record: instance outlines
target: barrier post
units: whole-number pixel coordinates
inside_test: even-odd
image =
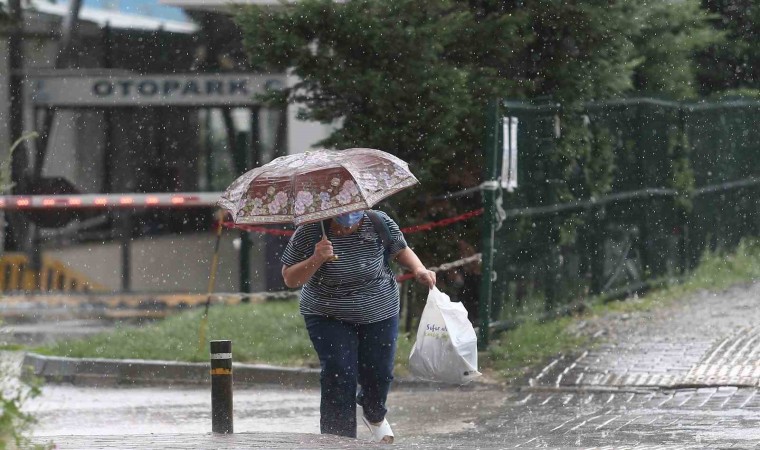
[[[211,373],[212,426],[212,433],[230,434],[233,433],[233,414],[232,391],[232,363],[231,340],[210,341]]]

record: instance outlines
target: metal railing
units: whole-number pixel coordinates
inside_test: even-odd
[[[507,118],[518,123],[516,139],[519,157],[518,188],[512,193],[499,190],[493,194],[495,203],[483,217],[494,222],[491,303],[479,309],[490,316],[482,323],[516,320],[519,316],[548,314],[594,295],[613,297],[640,290],[666,279],[677,279],[696,265],[706,250],[731,250],[743,237],[760,235],[760,126],[760,101],[738,101],[688,104],[649,99],[634,99],[590,104],[582,108],[569,109],[558,105],[533,105],[517,102],[501,102],[491,124],[496,143],[486,147],[500,157],[503,139],[500,121]],[[601,160],[594,157],[602,139],[606,139],[609,165],[605,167],[608,183],[602,194],[592,195],[595,181],[589,174]],[[588,145],[591,150],[568,155],[561,141],[573,125],[584,127],[586,144],[576,139],[570,145]],[[486,172],[500,174],[498,156]],[[574,197],[568,201],[558,201],[569,193]]]

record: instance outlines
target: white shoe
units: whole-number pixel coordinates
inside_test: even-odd
[[[378,425],[373,424],[362,415],[362,419],[366,426],[368,427],[371,434],[371,441],[390,444],[394,442],[394,435],[389,423],[388,423],[387,419],[383,419],[383,421]]]

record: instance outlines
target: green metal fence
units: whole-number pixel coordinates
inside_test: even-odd
[[[485,324],[553,311],[594,295],[619,296],[677,276],[694,267],[706,250],[731,249],[745,236],[757,236],[760,226],[760,102],[750,101],[687,104],[648,99],[632,99],[585,105],[577,109],[505,101],[489,112],[492,140],[486,139],[488,179],[496,179],[501,171],[501,151],[510,131],[515,132],[518,158],[518,187],[512,192],[500,189],[484,191],[484,247],[487,251],[490,227],[494,228],[493,262],[484,251],[484,269],[493,266],[493,278],[484,281],[480,306],[481,342],[488,345],[488,330]]]

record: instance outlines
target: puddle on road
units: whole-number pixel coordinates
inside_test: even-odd
[[[25,409],[35,414],[38,420],[34,435],[41,436],[66,435],[99,435],[167,433],[208,433],[211,427],[210,410],[210,390],[192,388],[95,388],[46,385],[41,396],[29,402]],[[318,391],[303,391],[272,389],[257,390],[237,389],[233,396],[235,412],[234,419],[235,430],[242,432],[272,431],[318,433],[319,401]]]
[[[162,434],[168,433],[195,434],[211,432],[210,391],[206,389],[173,387],[103,388],[82,387],[67,385],[45,385],[41,396],[29,402],[25,409],[35,415],[39,421],[34,434],[39,437],[62,435]],[[472,427],[479,414],[487,414],[503,403],[504,394],[493,390],[484,391],[449,389],[438,390],[425,388],[392,390],[387,404],[390,410],[388,417],[397,435],[404,436],[461,431]],[[266,432],[319,433],[319,391],[315,389],[297,390],[272,387],[247,387],[234,390],[234,432]],[[359,437],[367,432],[359,425]]]

